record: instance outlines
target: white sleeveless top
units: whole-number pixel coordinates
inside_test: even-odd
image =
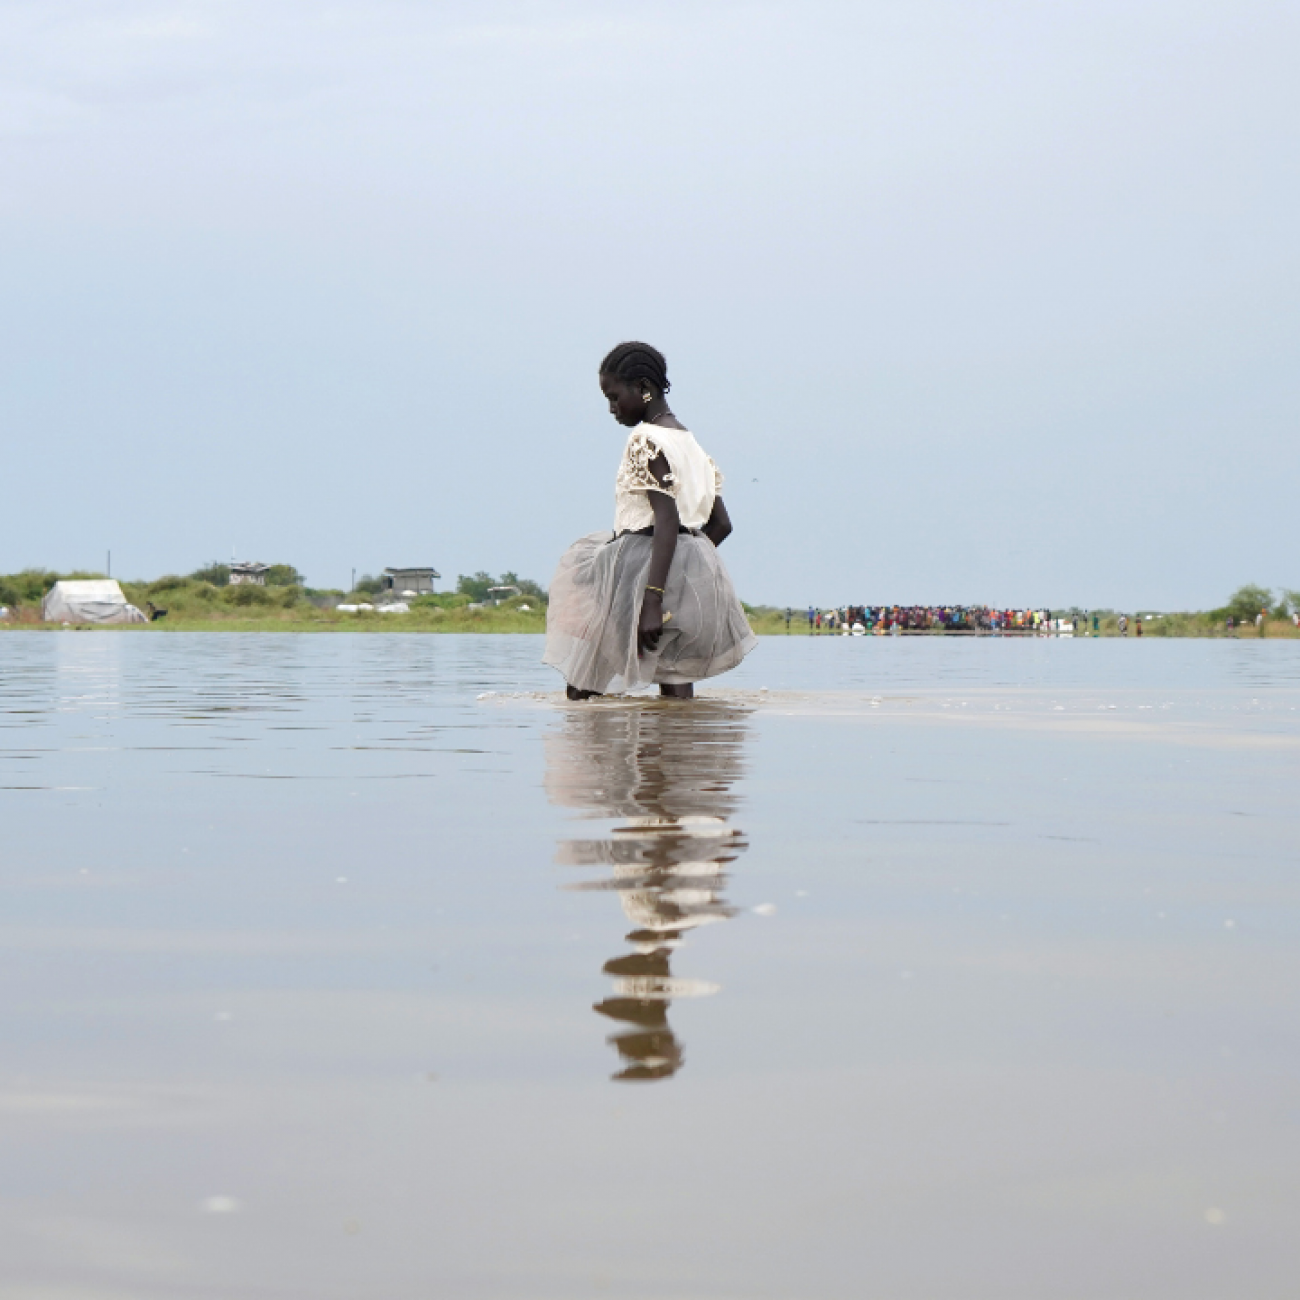
[[[702,527],[711,515],[715,498],[722,488],[723,477],[715,464],[702,450],[691,432],[643,422],[634,428],[629,436],[617,477],[615,493],[615,531],[638,530],[654,524],[654,513],[647,494],[651,491],[665,492],[675,499],[682,524],[690,529]],[[650,470],[650,464],[662,452],[671,470],[661,484]]]

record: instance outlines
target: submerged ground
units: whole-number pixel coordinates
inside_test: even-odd
[[[184,635],[7,637],[0,686],[0,816],[4,830],[0,1101],[0,1295],[4,1300],[423,1297],[1251,1297],[1289,1294],[1300,1196],[1300,811],[1300,648],[1293,642],[772,639],[699,703],[563,703],[531,637]]]

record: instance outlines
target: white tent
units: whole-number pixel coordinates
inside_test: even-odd
[[[132,605],[128,604],[119,584],[114,580],[58,581],[42,600],[42,620],[49,622],[106,624],[125,623],[143,623],[148,621],[143,613]]]

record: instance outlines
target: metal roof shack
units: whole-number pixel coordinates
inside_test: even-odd
[[[265,585],[266,580],[265,576],[271,566],[258,562],[231,563],[229,585],[237,585],[245,583],[250,583],[258,585]]]
[[[383,576],[384,589],[402,595],[419,595],[435,592],[435,583],[441,576],[436,569],[429,567],[395,568],[385,568]]]

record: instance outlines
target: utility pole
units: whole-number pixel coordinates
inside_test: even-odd
[[[111,579],[111,548],[107,553],[107,577]]]
[[[355,579],[356,571],[354,566],[351,571],[352,576],[351,579],[351,584],[350,591],[355,591],[356,577]]]

